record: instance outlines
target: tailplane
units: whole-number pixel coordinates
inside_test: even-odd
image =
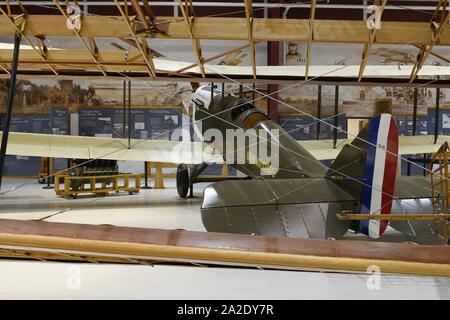
[[[397,171],[398,141],[398,130],[395,121],[390,114],[381,114],[371,119],[369,123],[365,126],[351,143],[344,146],[326,175],[346,191],[353,195],[356,199],[360,199],[360,205],[359,214],[390,214],[391,210]],[[359,231],[373,238],[379,238],[386,230],[389,221],[373,220],[360,220]]]

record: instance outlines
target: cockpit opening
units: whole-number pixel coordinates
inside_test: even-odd
[[[231,111],[231,119],[234,120],[241,114],[246,111],[249,110],[253,109],[256,107],[254,105],[250,103],[245,99],[241,99],[237,100],[232,110]]]

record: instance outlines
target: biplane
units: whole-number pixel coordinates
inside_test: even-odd
[[[386,239],[388,226],[412,238],[440,238],[448,242],[448,137],[427,135],[399,137],[394,119],[388,114],[378,114],[356,136],[338,140],[297,141],[250,101],[217,89],[212,85],[200,86],[192,94],[195,128],[200,140],[165,141],[35,134],[9,132],[9,125],[4,126],[0,156],[10,155],[60,158],[125,160],[180,163],[177,172],[177,190],[183,198],[209,164],[226,162],[245,174],[246,178],[214,182],[204,189],[201,210],[202,221],[208,233],[179,230],[169,230],[0,219],[0,257],[26,259],[149,264],[165,263],[287,269],[339,270],[365,272],[375,264],[384,272],[427,275],[450,276],[449,246],[367,241],[339,241],[349,231],[366,235],[373,239]],[[261,18],[253,14],[252,0],[234,3],[244,6],[245,16],[229,18],[196,15],[193,1],[177,1],[179,17],[156,16],[151,7],[157,5],[146,0],[114,1],[116,12],[111,15],[87,13],[74,1],[52,0],[42,15],[27,11],[32,2],[6,1],[0,7],[0,42],[11,42],[0,46],[0,78],[10,79],[7,109],[8,116],[13,115],[14,78],[136,80],[202,83],[271,84],[298,84],[356,86],[449,87],[449,65],[430,65],[425,62],[430,54],[436,57],[435,46],[450,46],[448,1],[439,1],[429,22],[380,21],[387,1],[377,1],[381,28],[368,28],[367,21],[315,19],[316,1],[311,1],[309,19]],[[259,43],[268,43],[268,48],[276,42],[306,42],[305,66],[257,65],[256,53]],[[210,129],[226,135],[226,130],[238,130],[250,140],[249,132],[265,133],[277,165],[253,152],[252,146],[230,147],[206,132]],[[362,59],[353,64],[347,59],[336,58],[333,65],[311,65],[312,48],[316,43],[357,44],[361,45]],[[419,153],[437,153],[438,172],[430,166],[431,177],[398,176],[399,156]],[[160,41],[174,41],[182,39],[192,44],[194,62],[166,58],[154,44]],[[244,45],[210,56],[204,56],[206,40],[241,41]],[[372,65],[368,62],[373,46],[384,46],[375,53],[394,52],[385,59],[393,59],[403,65]],[[392,46],[416,46],[417,56],[404,55],[401,49],[393,50]],[[226,156],[243,150],[244,162],[233,163]],[[274,102],[276,90],[269,85],[266,98]],[[237,65],[246,54],[250,61],[248,66]],[[277,3],[276,7],[298,5]],[[69,41],[71,46],[54,46]],[[332,160],[331,165],[325,165],[321,160]]]
[[[437,229],[433,219],[433,198],[440,196],[432,192],[430,177],[410,176],[397,176],[398,167],[397,160],[400,154],[435,153],[449,138],[442,135],[437,143],[432,143],[432,136],[404,137],[399,138],[395,121],[389,114],[381,114],[371,120],[354,139],[339,140],[335,149],[331,140],[311,141],[296,141],[288,133],[251,103],[232,94],[226,95],[216,88],[209,86],[199,87],[193,96],[194,120],[202,137],[208,129],[216,129],[226,137],[226,129],[243,129],[244,134],[250,129],[267,132],[268,140],[275,144],[279,163],[276,172],[261,165],[262,161],[249,161],[249,155],[253,149],[249,142],[242,146],[246,161],[242,163],[226,162],[245,174],[247,178],[216,182],[205,188],[201,210],[203,223],[208,231],[225,232],[288,237],[341,238],[349,229],[366,234],[373,238],[379,238],[387,228],[388,220],[379,220],[385,215],[392,213],[407,215],[402,220],[391,221],[390,226],[409,236],[432,237],[445,235],[445,229]],[[224,155],[238,152],[238,144],[233,144],[232,149],[214,139],[196,142],[178,141],[130,140],[106,138],[62,136],[20,133],[11,133],[7,154],[62,158],[69,156],[81,159],[106,159],[182,163],[177,169],[177,186],[180,196],[184,197],[205,168],[211,163],[223,163],[226,159]],[[376,215],[378,219],[356,220],[341,220],[348,214]],[[417,215],[430,215],[429,221],[411,221],[406,218],[408,214]],[[318,160],[335,160],[329,169]],[[275,137],[270,136],[272,128],[278,130],[279,135]],[[186,164],[194,165],[190,172]]]

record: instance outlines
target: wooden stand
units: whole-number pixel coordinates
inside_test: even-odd
[[[163,170],[163,168],[177,168],[177,165],[172,163],[156,162],[146,162],[149,164],[146,166],[148,178],[149,177],[154,177],[154,185],[153,189],[163,189],[165,188],[164,183],[164,178],[167,177],[176,177],[172,174],[173,175],[164,175]],[[156,173],[152,173],[152,168],[154,168]]]
[[[38,182],[44,184],[46,181],[46,177],[53,174],[53,158],[43,157],[41,159],[41,171],[38,176]]]
[[[154,177],[154,185],[153,189],[165,189],[164,182],[164,178],[176,178],[176,173],[163,174],[163,168],[177,168],[179,164],[160,162],[147,162],[146,168],[148,177]],[[221,178],[225,179],[230,178],[228,168],[227,164],[223,164],[221,174],[220,176],[204,176],[204,178]],[[155,168],[155,173],[152,173],[152,168]],[[232,179],[236,177],[231,177]]]
[[[86,193],[90,193],[107,195],[111,192],[128,192],[130,195],[134,193],[139,193],[140,187],[140,174],[120,174],[116,175],[94,176],[79,176],[55,175],[55,181],[54,185],[56,194],[67,198],[71,197],[75,199],[77,198],[78,194]],[[79,189],[75,189],[71,188],[71,180],[82,180],[84,182]],[[134,187],[130,187],[130,179],[135,179]],[[105,180],[113,180],[109,187],[105,181]],[[60,190],[60,183],[64,183],[64,188]],[[123,179],[123,185],[119,185],[119,180]],[[85,184],[90,185],[85,189]],[[97,184],[101,184],[101,186],[97,188]]]
[[[436,153],[432,154],[430,161],[430,174],[432,190],[433,214],[449,214],[449,204],[450,192],[448,180],[450,178],[449,171],[449,167],[450,149],[448,143],[446,141]],[[446,223],[440,224],[434,224],[435,230],[439,238],[440,238],[447,243],[450,239],[450,223],[448,220]],[[434,168],[434,164],[436,164],[436,168]]]

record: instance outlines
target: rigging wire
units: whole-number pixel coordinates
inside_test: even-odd
[[[261,98],[265,98],[266,97],[274,100],[278,102],[283,104],[282,101],[277,100],[273,98],[268,95],[262,94],[264,93],[257,91],[259,90],[253,90],[256,92],[264,96]],[[313,118],[315,118],[317,122],[320,122],[322,120],[317,118],[309,114],[305,113],[305,115],[307,115]],[[216,72],[218,74],[225,78],[228,78],[228,80],[233,81],[233,79],[231,79],[226,76],[222,75],[221,74]],[[302,112],[301,110],[297,109],[294,107],[288,105],[286,106],[291,107],[298,111]],[[334,128],[335,128],[334,126],[328,123],[324,123]],[[236,81],[233,82],[235,82],[239,84],[241,84],[240,82]],[[251,90],[254,88],[247,87]],[[336,115],[333,116],[329,118],[332,118],[336,116]],[[429,82],[432,82],[437,80],[433,80]],[[347,131],[341,130],[342,131],[346,132]],[[211,116],[215,116],[213,115],[211,114]],[[338,130],[340,129],[338,128],[337,128]],[[308,124],[311,125],[313,124]],[[297,83],[296,85],[298,85]]]

